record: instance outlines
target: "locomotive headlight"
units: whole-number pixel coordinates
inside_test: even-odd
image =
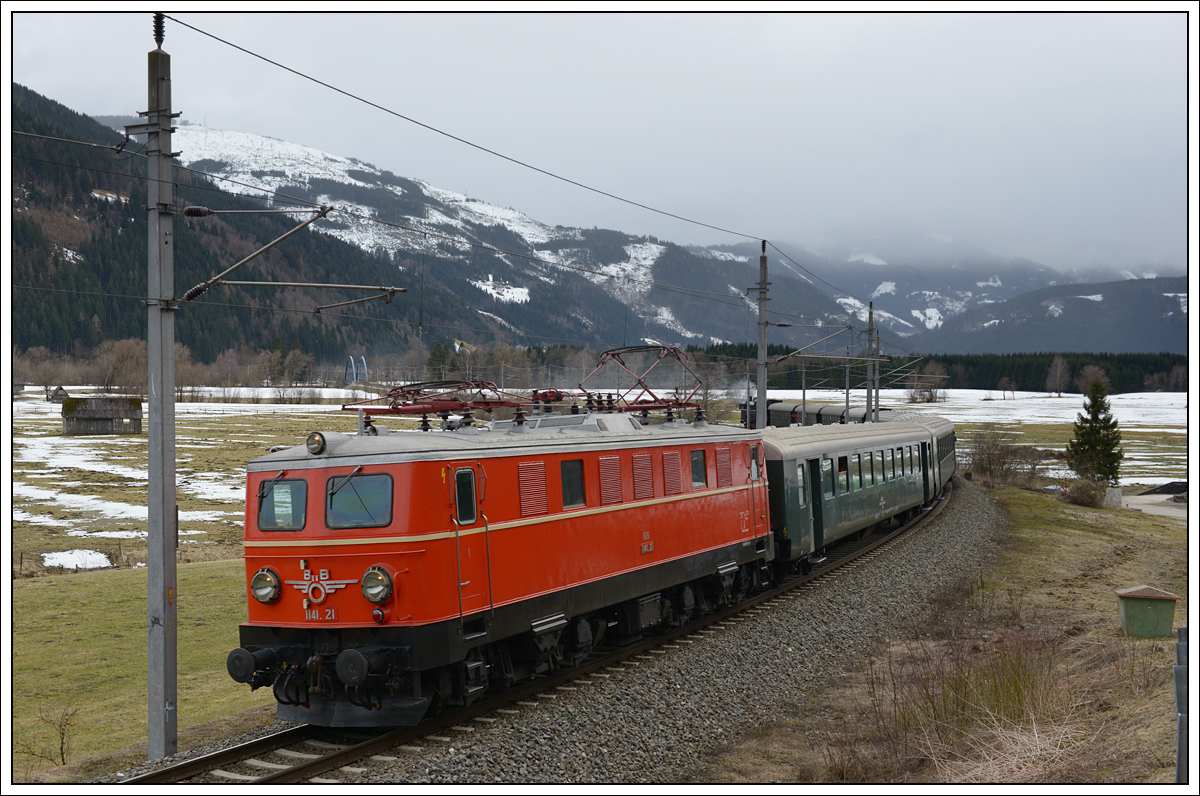
[[[366,570],[361,581],[361,589],[365,598],[374,603],[383,603],[391,597],[394,589],[392,578],[385,569],[379,566],[372,566]]]
[[[270,604],[277,600],[281,590],[280,586],[281,582],[278,573],[267,567],[263,567],[254,574],[250,583],[250,590],[255,599],[264,604]]]
[[[319,432],[311,432],[306,439],[306,446],[309,452],[315,455],[322,453],[326,448],[326,440],[323,434]]]

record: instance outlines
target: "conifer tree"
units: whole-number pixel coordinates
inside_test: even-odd
[[[1079,414],[1074,425],[1074,438],[1068,443],[1066,451],[1068,465],[1083,478],[1116,486],[1118,482],[1120,465],[1123,458],[1123,450],[1120,446],[1121,437],[1117,421],[1112,417],[1107,399],[1107,389],[1101,380],[1091,382],[1084,404],[1084,412]]]

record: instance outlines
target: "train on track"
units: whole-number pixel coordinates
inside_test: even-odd
[[[811,565],[829,545],[856,533],[916,514],[938,496],[956,470],[954,425],[940,418],[914,417],[889,423],[753,429],[708,424],[701,411],[690,423],[675,414],[699,408],[690,395],[661,399],[634,373],[640,393],[607,398],[542,391],[525,398],[504,395],[488,384],[423,384],[392,390],[386,406],[347,406],[359,412],[359,433],[313,432],[303,445],[275,451],[248,463],[245,544],[248,616],[226,666],[234,681],[273,689],[279,719],[326,726],[392,726],[413,724],[431,712],[470,704],[484,694],[582,661],[602,645],[620,643],[739,601],[760,587]],[[421,431],[390,433],[375,422],[381,414],[422,414]],[[512,410],[513,418],[475,425],[475,411]],[[441,431],[431,431],[429,415],[441,416]],[[666,411],[666,421],[651,422],[650,411]],[[621,350],[604,353],[624,367]]]

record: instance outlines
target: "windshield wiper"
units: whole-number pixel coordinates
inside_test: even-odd
[[[335,481],[331,481],[327,490],[327,494],[329,505],[332,508],[333,499],[334,495],[350,481],[350,479],[363,468],[359,465],[349,474],[342,479],[340,483]]]
[[[260,482],[258,493],[258,497],[261,505],[262,500],[269,496],[275,484],[285,476],[286,472],[285,470],[281,470],[276,477],[269,482]]]

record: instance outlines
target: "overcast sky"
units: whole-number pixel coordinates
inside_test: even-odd
[[[834,230],[900,228],[968,240],[996,254],[1027,257],[1062,270],[1098,262],[1122,266],[1148,264],[1181,273],[1186,264],[1188,226],[1188,31],[1196,22],[1180,12],[1137,15],[738,15],[210,14],[182,12],[174,16],[207,32],[433,127],[588,186],[749,236],[819,248]],[[215,128],[264,134],[351,157],[556,224],[605,227],[687,243],[731,243],[746,240],[632,207],[530,171],[341,95],[168,20],[164,48],[172,57],[174,107],[185,119]],[[151,12],[132,14],[16,14],[11,18],[12,80],[87,114],[131,114],[146,108],[146,53],[154,48]]]

